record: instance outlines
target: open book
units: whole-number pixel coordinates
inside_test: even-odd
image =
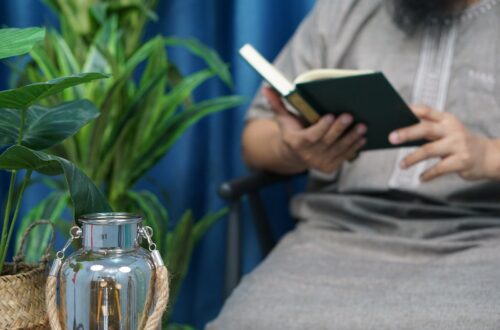
[[[367,142],[362,150],[369,150],[402,147],[392,145],[388,140],[389,134],[396,129],[416,124],[420,122],[399,94],[381,72],[362,70],[319,69],[306,72],[300,75],[291,83],[282,73],[251,46],[247,44],[240,49],[241,56],[278,92],[295,108],[297,114],[308,124],[314,124],[323,115],[330,113],[337,117],[344,112],[352,115],[355,122],[367,124],[368,130],[366,136]],[[401,146],[411,146],[420,145],[425,141],[419,141],[406,144]]]

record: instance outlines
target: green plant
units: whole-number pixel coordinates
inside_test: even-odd
[[[143,30],[148,20],[155,19],[155,0],[90,0],[84,1],[46,0],[60,19],[61,31],[50,30],[44,47],[36,47],[31,52],[34,62],[26,68],[22,79],[34,82],[60,75],[83,71],[99,71],[109,73],[112,77],[99,86],[87,85],[60,95],[51,101],[59,102],[76,97],[88,97],[100,110],[101,116],[54,151],[79,165],[104,191],[113,209],[124,211],[137,211],[143,213],[155,232],[155,240],[173,276],[171,290],[175,296],[187,271],[192,251],[198,241],[217,219],[225,213],[225,209],[195,221],[192,212],[186,211],[173,230],[169,231],[169,216],[163,202],[151,191],[134,191],[134,186],[170,149],[175,142],[188,128],[207,115],[239,105],[243,100],[236,96],[225,96],[197,102],[192,96],[193,92],[207,80],[217,77],[231,88],[232,82],[228,67],[215,52],[195,40],[158,36],[142,42]],[[200,71],[184,76],[168,57],[167,46],[181,46],[202,59],[207,66]]]
[[[11,171],[11,177],[3,218],[0,242],[0,274],[2,274],[7,252],[19,213],[22,197],[34,171],[49,175],[64,175],[76,216],[85,213],[97,211],[105,211],[110,209],[104,197],[91,181],[81,170],[68,160],[40,151],[60,144],[100,114],[90,102],[83,100],[65,102],[51,107],[44,107],[36,104],[72,87],[107,77],[99,73],[87,73],[57,78],[46,82],[36,83],[5,91],[0,91],[0,147],[8,147],[0,156],[0,169]],[[24,54],[45,37],[45,30],[37,28],[28,29],[0,29],[0,59]],[[16,190],[16,180],[20,170],[26,170],[20,187]]]

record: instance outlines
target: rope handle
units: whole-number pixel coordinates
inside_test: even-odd
[[[46,264],[50,257],[50,251],[54,245],[55,237],[55,231],[56,233],[55,225],[51,221],[47,220],[40,220],[32,223],[28,226],[23,234],[20,244],[18,252],[13,259],[14,263],[14,268],[16,269],[19,263],[23,262],[25,257],[24,251],[28,236],[34,228],[40,225],[49,225],[51,229],[51,234],[49,242],[41,258],[40,263]]]
[[[168,304],[169,292],[169,276],[168,271],[164,264],[160,254],[156,248],[156,244],[152,240],[152,229],[149,227],[140,227],[139,234],[148,240],[151,256],[155,267],[154,286],[155,290],[154,301],[154,309],[145,322],[141,322],[141,327],[145,323],[143,330],[157,330],[161,323],[163,314]],[[47,312],[49,319],[51,330],[62,330],[57,302],[57,277],[59,273],[64,255],[65,250],[68,248],[72,241],[81,237],[81,229],[75,226],[70,231],[71,237],[66,243],[63,249],[58,252],[51,268],[45,287]],[[150,306],[148,302],[143,315],[147,315]]]

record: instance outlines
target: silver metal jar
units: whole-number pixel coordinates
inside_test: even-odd
[[[61,267],[60,276],[60,294],[61,322],[66,329],[88,330],[130,330],[141,329],[151,309],[152,301],[155,265],[150,252],[139,246],[141,236],[147,237],[149,241],[151,236],[144,236],[147,231],[142,225],[142,216],[123,213],[103,213],[83,216],[79,220],[82,226],[81,231],[72,233],[72,238],[77,238],[81,235],[83,246],[65,260]]]

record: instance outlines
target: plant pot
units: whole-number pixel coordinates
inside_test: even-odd
[[[23,236],[18,254],[14,258],[14,263],[6,263],[0,276],[0,329],[19,330],[17,329],[30,330],[41,330],[50,329],[48,317],[46,312],[45,295],[45,286],[47,278],[48,268],[48,261],[55,236],[55,228],[52,222],[44,220],[32,223],[26,230]],[[52,230],[50,241],[39,264],[27,264],[23,262],[24,256],[23,252],[25,245],[26,239],[32,229],[39,225],[50,225]]]
[[[45,264],[31,265],[20,263],[16,266],[13,264],[6,264],[0,280],[0,329],[50,329],[45,306],[45,293],[44,289],[46,280],[46,268]]]

